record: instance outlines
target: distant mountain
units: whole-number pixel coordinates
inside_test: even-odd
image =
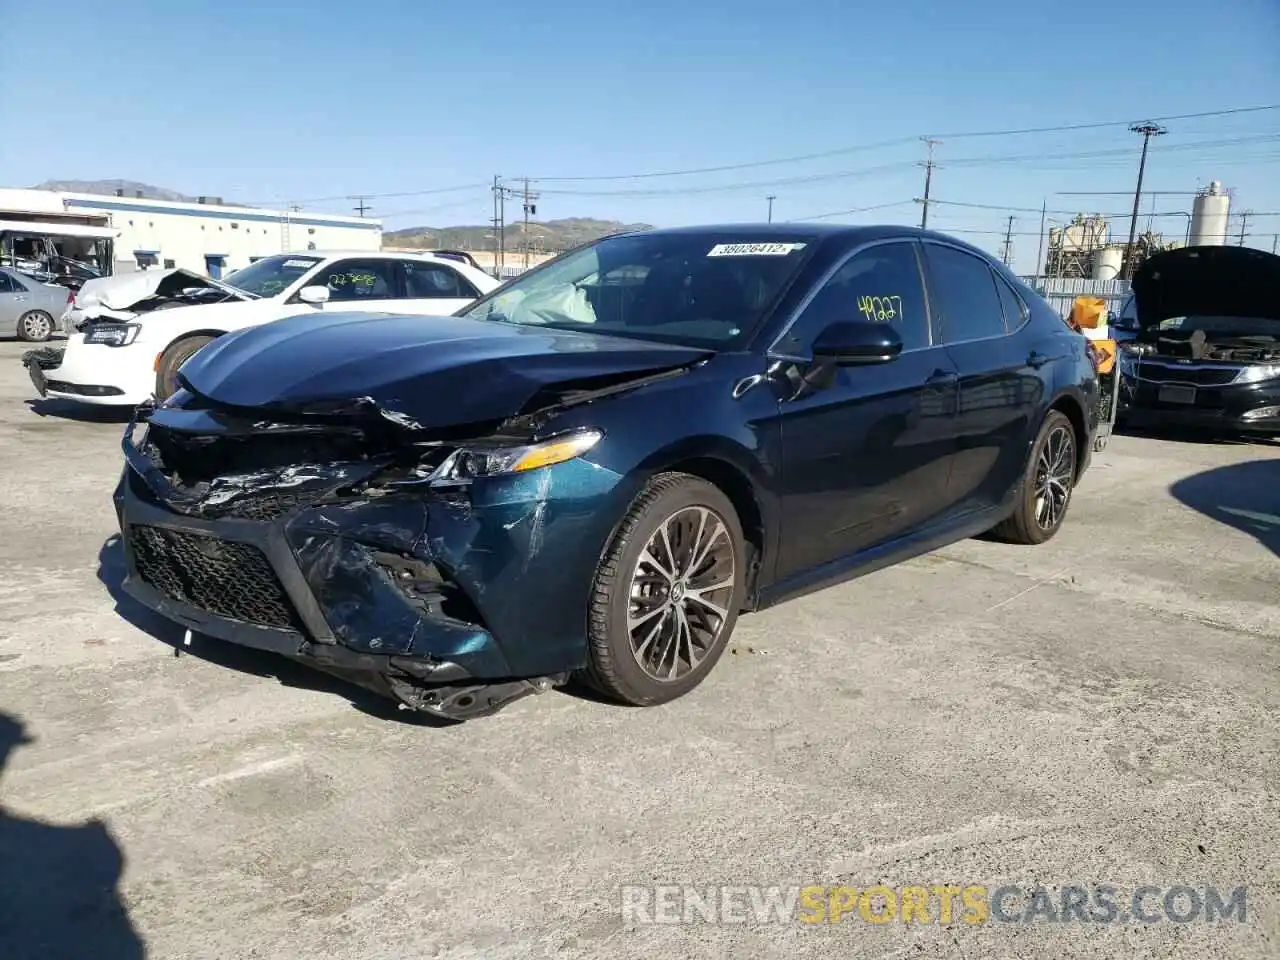
[[[193,203],[198,201],[198,197],[183,194],[177,191],[140,182],[123,179],[101,179],[97,180],[47,180],[37,185],[32,189],[36,189],[115,196],[117,190],[122,190],[124,197]],[[243,206],[223,200],[224,205],[233,206]]]
[[[529,224],[528,237],[533,249],[548,252],[560,251],[612,234],[653,229],[651,225],[589,218],[566,218]],[[383,232],[384,245],[407,247],[485,250],[493,249],[492,227],[488,225],[475,226],[432,227],[422,226]],[[505,230],[505,245],[508,250],[521,249],[523,241],[523,221],[507,222]]]

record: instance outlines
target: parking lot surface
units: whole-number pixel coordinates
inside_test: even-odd
[[[120,420],[35,402],[15,343],[0,343],[0,432],[5,478],[0,525],[0,811],[0,920],[0,957],[309,958],[726,957],[1277,957],[1280,941],[1280,445],[1116,438],[1087,473],[1060,536],[1040,548],[973,540],[740,621],[730,651],[699,691],[665,708],[630,710],[560,691],[525,699],[493,718],[445,727],[416,722],[368,695],[274,657],[198,638],[184,649],[182,632],[117,597],[122,563],[109,496],[119,473]],[[622,884],[715,886],[1116,886],[1120,903],[1139,886],[1247,889],[1247,917],[1205,921],[1027,922],[866,922],[854,910],[838,922],[648,923],[621,913]],[[120,909],[103,913],[95,891],[115,883]]]

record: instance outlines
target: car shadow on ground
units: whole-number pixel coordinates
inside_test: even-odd
[[[99,406],[77,403],[65,400],[44,398],[25,401],[31,411],[41,417],[55,417],[61,419],[87,423],[111,423],[123,425],[128,423],[134,412],[134,407]]]
[[[126,859],[104,823],[96,819],[82,824],[57,825],[10,813],[0,806],[0,954],[7,958],[91,956],[103,960],[142,960],[147,952],[121,900],[117,887]],[[0,776],[12,751],[32,741],[20,720],[0,711]]]
[[[1193,475],[1171,485],[1170,492],[1178,501],[1204,515],[1253,536],[1276,556],[1280,558],[1280,459],[1266,459],[1227,465]]]
[[[260,677],[274,679],[284,686],[321,692],[345,698],[359,711],[375,718],[415,726],[438,728],[457,726],[457,722],[405,709],[387,697],[352,682],[271,652],[254,649],[196,634],[186,643],[186,632],[182,626],[161,616],[138,602],[122,588],[126,567],[120,536],[114,535],[104,542],[99,554],[98,577],[114,601],[117,614],[141,631],[172,648],[175,656],[189,655],[225,668]]]

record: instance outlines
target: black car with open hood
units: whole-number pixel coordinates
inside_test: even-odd
[[[1139,266],[1132,284],[1137,329],[1134,338],[1123,345],[1120,417],[1129,423],[1207,428],[1216,431],[1280,434],[1280,256],[1249,248],[1219,246],[1182,248],[1154,255]]]

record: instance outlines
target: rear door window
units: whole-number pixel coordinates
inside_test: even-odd
[[[943,343],[950,344],[989,338],[1005,334],[1004,312],[996,285],[994,273],[983,259],[959,249],[932,243],[925,243],[933,300],[940,314]]]
[[[402,262],[405,272],[407,297],[413,299],[470,299],[478,296],[478,291],[453,268],[425,261],[406,260]]]
[[[1006,328],[1011,332],[1019,329],[1028,318],[1029,314],[1028,308],[1025,303],[1007,281],[997,273],[993,271],[996,281],[997,291],[1002,304]]]

